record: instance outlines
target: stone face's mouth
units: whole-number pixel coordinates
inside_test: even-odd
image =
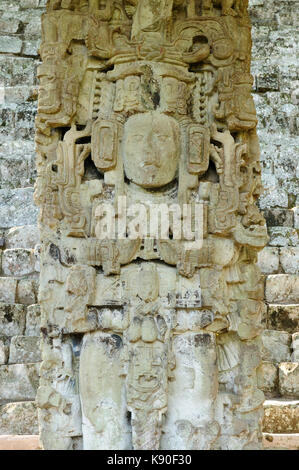
[[[148,169],[147,170],[153,169],[157,170],[156,169],[160,168],[160,164],[158,162],[152,161],[147,161],[149,162],[145,161],[147,162],[142,163],[141,167],[144,168]]]

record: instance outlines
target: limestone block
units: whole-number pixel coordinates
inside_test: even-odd
[[[279,388],[280,394],[284,397],[295,398],[299,397],[299,362],[284,362],[279,365]]]
[[[29,279],[23,279],[25,280],[21,280],[18,282],[17,293],[17,302],[26,305],[31,305],[36,303],[37,298],[36,287],[36,282],[33,280]]]
[[[34,254],[33,250],[21,248],[12,249],[4,250],[3,255],[2,264],[2,268],[4,275],[11,276],[17,276],[17,277],[26,275],[31,274],[35,271],[35,261]]]
[[[38,39],[33,39],[31,40],[26,40],[24,43],[23,51],[22,52],[24,56],[38,56],[38,52],[40,44],[40,40]]]
[[[0,189],[0,214],[1,226],[4,228],[9,228],[14,226],[29,225],[35,224],[37,221],[37,214],[38,210],[33,201],[33,188],[27,188],[21,189],[8,190]]]
[[[256,77],[256,88],[258,92],[273,91],[278,91],[279,89],[279,78],[278,67],[274,67],[270,72],[266,66],[263,71],[262,69]]]
[[[284,227],[269,227],[268,231],[270,238],[269,246],[279,246],[283,247],[288,246],[296,246],[298,243],[298,234],[296,230],[292,228]]]
[[[40,345],[40,337],[24,336],[15,336],[11,339],[9,359],[9,364],[30,363],[35,363],[41,361]]]
[[[299,450],[299,434],[277,434],[271,433],[273,434],[263,433],[263,445],[265,450]]]
[[[297,332],[292,335],[292,361],[295,362],[299,362],[299,333]]]
[[[267,226],[268,227],[282,226],[283,227],[293,227],[293,220],[294,218],[293,211],[288,209],[268,208],[266,208],[263,212],[263,214],[266,220]]]
[[[9,450],[13,451],[28,450],[33,451],[38,450],[42,450],[38,435],[31,436],[6,435],[2,435],[4,436],[0,436],[0,450]]]
[[[24,184],[28,183],[28,163],[26,158],[21,159],[17,158],[11,158],[9,164],[7,158],[0,158],[0,180],[2,188],[14,188],[22,186]]]
[[[38,227],[35,225],[25,225],[27,226],[14,227],[7,231],[5,238],[5,248],[8,249],[24,248],[25,249],[34,249],[39,242],[39,238]]]
[[[29,102],[21,104],[17,105],[15,112],[15,135],[16,139],[22,140],[26,140],[34,138],[34,122],[36,110],[36,105]],[[32,180],[31,183],[32,186]]]
[[[12,36],[1,36],[0,39],[0,53],[12,53],[17,54],[21,52],[22,46],[22,40],[16,37]]]
[[[33,305],[32,305],[27,308],[26,320],[26,324],[25,335],[28,336],[39,336],[40,334],[40,317],[41,313],[40,310],[40,306],[37,304]]]
[[[8,0],[3,0],[0,5],[0,10],[5,12],[6,11],[9,9],[9,13],[16,12],[20,9],[20,3],[16,4],[12,1]]]
[[[34,17],[36,18],[29,19],[28,25],[27,23],[25,27],[25,32],[26,36],[35,36],[39,38],[41,37],[41,22],[39,17]]]
[[[281,274],[276,275],[271,275],[267,277],[266,282],[266,287],[265,294],[266,300],[270,303],[292,304],[299,303],[299,275]]]
[[[5,103],[9,103],[12,105],[21,104],[28,101],[34,101],[37,95],[36,88],[28,85],[23,86],[5,87]],[[2,146],[0,147],[1,151],[0,153],[3,160],[3,165],[8,160],[15,162],[20,163],[20,158],[21,156],[19,152],[14,152],[12,151],[6,155],[2,152],[2,148],[9,148],[13,149],[17,146],[20,141],[14,141],[12,142],[3,142]],[[5,174],[10,174],[12,178],[20,177],[19,178],[20,181],[24,181],[24,177],[28,175],[23,175],[23,178],[18,174],[20,171],[17,165],[13,165],[12,171],[8,168],[6,168],[7,173]],[[28,165],[29,155],[27,155],[26,148],[30,147],[30,142],[23,141],[24,151],[24,156],[23,160],[25,165],[23,166],[26,168],[26,172],[28,172]],[[13,187],[9,185],[10,182],[6,182],[8,187]],[[4,166],[2,171],[5,171]]]
[[[39,5],[39,0],[21,0],[20,5],[22,9],[26,9],[37,8]]]
[[[6,364],[8,359],[9,349],[7,337],[1,337],[0,335],[0,365]]]
[[[282,267],[285,272],[291,274],[295,274],[299,273],[299,247],[285,247],[280,249],[280,262]]]
[[[271,362],[267,362],[263,361],[257,370],[257,374],[258,386],[262,391],[268,395],[271,395],[275,393],[277,388],[278,382],[278,373],[277,366]]]
[[[39,364],[16,364],[12,365],[0,366],[0,401],[26,401],[35,399],[39,380]]]
[[[263,361],[267,361],[277,363],[290,360],[290,356],[291,352],[290,350],[291,342],[291,336],[286,332],[271,330],[265,330],[262,334],[262,357]]]
[[[281,189],[277,189],[276,188],[272,189],[267,190],[269,191],[266,190],[264,194],[260,197],[259,202],[259,207],[262,209],[273,206],[277,206],[283,208],[287,208],[288,206],[288,197],[287,192]]]
[[[294,210],[294,227],[295,229],[299,229],[299,209],[297,206]]]
[[[2,103],[0,110],[0,127],[1,139],[8,139],[10,135],[14,132],[15,126],[15,113],[13,109],[7,106],[6,106]],[[1,94],[2,96],[3,94],[3,89],[2,87]]]
[[[264,302],[263,304],[261,314],[261,322],[262,326],[264,329],[267,328],[268,316],[268,307]]]
[[[38,430],[37,411],[35,402],[31,401],[26,402],[22,402],[12,403],[0,406],[0,434],[5,435],[29,435],[38,434]]]
[[[12,278],[8,278],[0,277],[0,302],[8,303],[13,304],[16,300],[17,280]]]
[[[267,274],[275,273],[278,272],[279,266],[279,253],[278,248],[266,247],[258,254],[258,264],[260,268],[262,273]]]
[[[10,189],[33,186],[33,183],[36,177],[36,172],[34,166],[34,149],[32,143],[27,141],[14,140],[14,141],[3,142],[0,146],[0,184],[2,189]],[[34,88],[30,86],[16,86],[14,87],[5,87],[5,103],[11,103],[11,106],[14,106],[18,103],[22,105],[27,101],[32,101],[33,98]],[[6,246],[6,248],[12,248],[15,246]],[[21,245],[15,247],[23,247]]]
[[[35,271],[38,273],[40,273],[40,256],[41,246],[38,244],[37,244],[34,249],[35,267]]]
[[[37,81],[35,76],[36,68],[36,64],[33,58],[14,57],[0,56],[0,60],[1,80],[4,86],[8,86],[23,85],[27,84],[32,86]],[[17,224],[16,225],[21,225],[21,223]]]
[[[297,304],[284,305],[274,304],[270,304],[268,307],[268,321],[267,325],[268,329],[284,331],[291,333],[299,329],[299,305]]]
[[[263,432],[272,433],[299,433],[299,401],[271,400],[267,400],[264,404],[264,413],[263,428]]]
[[[0,303],[0,335],[11,337],[17,335],[23,335],[25,329],[25,325],[26,307],[22,305],[18,304],[10,305],[11,304]]]
[[[22,140],[10,140],[1,142],[0,147],[0,157],[8,162],[12,159],[18,160],[23,158],[27,160],[34,158],[34,142]],[[17,85],[13,86],[5,86],[5,99],[12,102],[13,104],[22,103],[28,100],[32,101],[35,93],[36,97],[36,88],[28,85]]]
[[[17,32],[19,28],[20,22],[17,18],[16,20],[12,19],[7,19],[5,20],[0,20],[0,29],[2,33],[17,33]]]

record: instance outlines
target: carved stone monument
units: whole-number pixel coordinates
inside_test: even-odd
[[[252,78],[250,71],[251,35],[246,0],[49,0],[42,24],[39,106],[36,122],[37,164],[38,175],[34,200],[40,207],[40,228],[42,244],[40,301],[42,312],[42,363],[38,402],[41,439],[45,449],[204,449],[257,449],[261,447],[261,428],[263,393],[257,389],[256,370],[260,362],[259,337],[263,307],[263,285],[256,263],[257,253],[268,242],[265,222],[256,205],[256,199],[261,193],[259,146],[255,128],[257,121],[251,92]],[[170,221],[168,238],[153,234],[148,225],[143,223],[142,236],[130,236],[136,229],[132,208],[143,206],[145,216],[158,204],[168,211],[175,209]],[[177,222],[187,222],[178,209],[190,206],[192,231],[200,217],[202,239],[195,241],[185,235],[177,236]],[[115,216],[109,221],[119,227],[115,236],[100,236],[108,219],[101,210],[108,205]],[[128,217],[123,218],[120,201],[126,201]],[[201,218],[195,210],[196,204],[201,206]],[[157,229],[164,226],[162,216]]]

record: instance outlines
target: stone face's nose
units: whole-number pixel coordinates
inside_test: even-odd
[[[144,166],[149,166],[153,165],[157,167],[161,167],[160,155],[160,151],[158,143],[155,139],[155,135],[151,129],[146,135],[143,141],[144,164]]]

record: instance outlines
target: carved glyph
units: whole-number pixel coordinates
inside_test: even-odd
[[[37,398],[42,442],[46,449],[253,449],[261,447],[261,414],[263,395],[257,388],[256,370],[260,362],[259,347],[263,292],[261,276],[256,265],[257,254],[267,242],[265,222],[255,203],[262,190],[256,127],[257,121],[251,93],[250,56],[251,52],[250,23],[245,0],[50,0],[42,20],[39,108],[36,120],[37,178],[35,199],[40,208],[39,222],[42,242],[40,302],[42,313],[42,351],[41,382]]]

